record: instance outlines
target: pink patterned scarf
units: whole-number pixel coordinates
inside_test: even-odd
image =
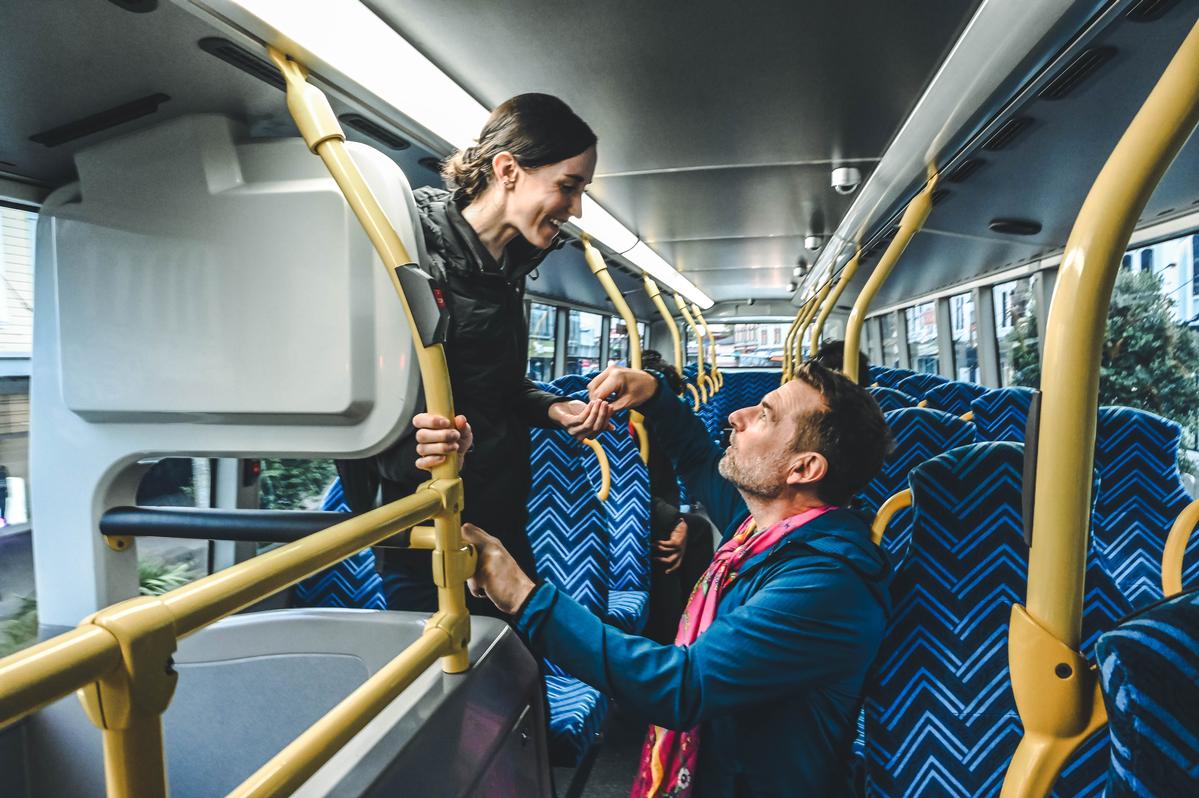
[[[756,534],[752,517],[747,518],[732,538],[718,549],[711,564],[692,591],[680,621],[675,640],[677,646],[691,645],[714,621],[722,595],[736,578],[741,564],[751,558],[768,550],[791,531],[835,508],[830,505],[807,510],[778,522],[762,533]],[[644,742],[637,775],[629,798],[686,798],[691,795],[700,742],[699,727],[679,732],[651,725]]]

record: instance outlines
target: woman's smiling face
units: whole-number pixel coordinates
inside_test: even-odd
[[[552,244],[561,226],[573,216],[578,217],[582,212],[582,198],[584,190],[591,182],[595,171],[597,155],[596,147],[592,146],[577,156],[545,166],[527,169],[515,165],[512,180],[512,187],[507,199],[506,220],[531,244],[540,249],[546,249]]]

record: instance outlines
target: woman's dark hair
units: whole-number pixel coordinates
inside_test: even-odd
[[[591,128],[560,99],[549,94],[527,93],[512,97],[494,110],[481,131],[476,145],[457,151],[443,163],[441,175],[457,198],[472,201],[482,193],[493,180],[492,161],[495,156],[507,150],[521,167],[531,169],[555,163],[577,156],[596,144],[597,138]]]
[[[831,340],[822,345],[813,359],[818,363],[826,368],[844,373],[844,340]],[[866,386],[870,384],[869,371],[869,362],[865,354],[859,351],[858,356],[859,370],[858,381],[859,385]]]
[[[664,360],[660,352],[651,349],[647,349],[642,352],[642,369],[655,371],[662,374],[666,380],[672,392],[677,395],[682,392],[684,388],[682,378],[675,367]]]

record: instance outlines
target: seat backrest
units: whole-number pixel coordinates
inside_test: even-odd
[[[890,367],[872,367],[871,375],[874,383],[881,387],[895,388],[901,380],[914,376],[918,373],[909,369]],[[873,369],[878,368],[877,372]]]
[[[1161,561],[1166,538],[1175,519],[1190,502],[1190,497],[1182,483],[1178,463],[1181,429],[1177,423],[1148,412],[1125,407],[1101,407],[1098,412],[1095,463],[1100,480],[1093,521],[1098,553],[1117,586],[1134,607],[1141,607],[1162,598],[1161,581]],[[1184,571],[1184,584],[1194,584],[1199,574],[1199,538],[1192,536]]]
[[[911,376],[901,380],[893,386],[897,389],[914,397],[919,401],[925,398],[925,394],[934,387],[945,384],[949,381],[940,375],[929,373],[917,373]]]
[[[548,388],[551,392],[565,395],[580,392],[585,392],[588,384],[594,375],[567,374],[554,379],[551,384],[552,387]],[[584,396],[583,401],[588,401]]]
[[[955,448],[973,442],[973,431],[970,424],[955,416],[941,411],[911,407],[888,412],[884,415],[892,434],[894,447],[885,460],[879,473],[859,494],[862,509],[873,515],[889,497],[908,487],[908,477],[913,468],[934,457]],[[910,510],[902,510],[891,519],[882,544],[900,563],[906,554],[911,532],[912,514]]]
[[[528,513],[527,529],[539,575],[600,616],[606,612],[608,587],[608,546],[604,513],[586,472],[586,459],[594,459],[593,453],[562,430],[534,428],[530,430],[531,485],[527,503]]]
[[[933,387],[927,391],[924,397],[928,407],[951,413],[960,416],[970,411],[973,400],[987,392],[987,388],[977,384],[959,381],[952,381]]]
[[[1111,763],[1108,771],[1107,796],[1179,795],[1193,790],[1199,770],[1199,590],[1193,590],[1143,609],[1100,637],[1096,649],[1111,742]]]
[[[886,412],[915,406],[917,402],[914,398],[896,389],[877,386],[871,386],[866,389],[874,398],[882,411]]]
[[[1029,411],[1034,393],[1032,389],[1021,387],[1007,387],[987,391],[971,402],[978,442],[1009,441],[1023,443]]]
[[[1006,442],[973,444],[954,449],[915,468],[910,475],[915,514],[909,553],[893,584],[894,608],[866,695],[867,794],[874,796],[996,796],[1022,732],[1009,681],[1007,637],[1011,604],[1024,602],[1028,553],[1022,530],[1023,446]],[[1128,606],[1093,557],[1087,569],[1083,620],[1084,652],[1127,611]],[[1096,734],[1066,766],[1054,793],[1063,796],[1100,796],[1107,763],[1106,738]]]
[[[368,548],[296,584],[291,595],[291,607],[325,607],[385,610],[387,606],[382,580],[376,570],[376,559],[372,550]],[[340,480],[336,478],[326,491],[321,506],[323,511],[350,512]]]

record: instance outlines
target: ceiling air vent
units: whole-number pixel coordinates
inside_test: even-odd
[[[1046,100],[1059,100],[1065,98],[1097,71],[1105,63],[1112,59],[1117,52],[1116,47],[1104,47],[1087,48],[1081,53],[1040,91],[1039,98]]]
[[[207,37],[199,41],[198,45],[201,49],[246,73],[285,92],[285,83],[280,71],[270,63],[228,40],[217,37]]]
[[[988,226],[991,231],[1002,234],[1025,236],[1035,235],[1042,230],[1042,226],[1039,222],[1017,219],[993,219]]]
[[[156,93],[133,101],[30,136],[29,140],[51,148],[157,112],[159,106],[170,99],[169,95]]]
[[[1125,13],[1126,18],[1134,22],[1150,22],[1155,21],[1165,15],[1171,8],[1177,4],[1177,0],[1140,0],[1130,7]]]
[[[347,113],[338,117],[340,122],[375,140],[393,150],[403,150],[411,146],[408,141],[384,127],[365,117],[355,113]]]
[[[982,144],[984,149],[992,151],[1003,150],[1009,146],[1033,124],[1033,120],[1028,117],[1014,117],[1006,122]]]
[[[959,183],[963,182],[971,176],[986,164],[984,160],[977,158],[970,158],[963,161],[946,174],[945,178],[948,182]]]
[[[948,189],[943,187],[937,189],[932,193],[931,198],[932,203],[934,206],[940,204],[952,195],[952,192]]]
[[[127,11],[134,13],[146,13],[154,11],[158,6],[158,0],[108,0],[113,4]]]

